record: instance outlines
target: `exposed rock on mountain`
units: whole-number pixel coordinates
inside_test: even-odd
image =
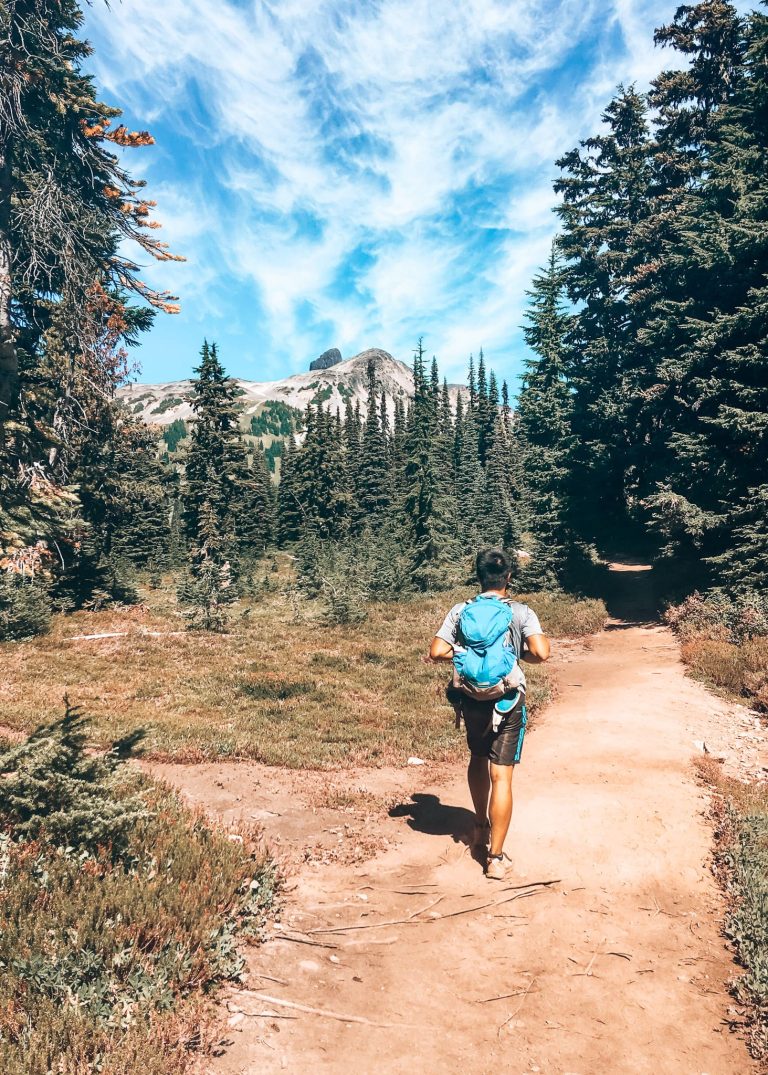
[[[310,372],[325,370],[342,362],[342,356],[340,351],[336,348],[332,348],[327,350],[320,356],[310,363]]]

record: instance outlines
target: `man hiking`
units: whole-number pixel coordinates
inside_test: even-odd
[[[455,677],[445,693],[464,720],[469,751],[468,782],[476,816],[472,849],[487,851],[486,877],[496,880],[504,879],[503,849],[512,814],[512,779],[514,766],[519,763],[527,719],[525,700],[525,679],[519,660],[540,664],[550,657],[550,645],[533,610],[506,597],[511,573],[511,563],[504,551],[491,549],[477,553],[476,571],[482,592],[473,601],[453,605],[432,642],[429,657],[434,660],[453,660]]]

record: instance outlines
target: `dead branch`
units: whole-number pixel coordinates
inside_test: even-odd
[[[273,997],[248,990],[243,990],[242,995],[252,997],[266,1003],[287,1008],[322,1017],[349,1023],[355,1023],[377,1028],[390,1029],[400,1028],[415,1029],[423,1029],[414,1025],[399,1023],[381,1023],[372,1021],[364,1017],[345,1014],[328,1009],[320,1009],[295,1002]]]

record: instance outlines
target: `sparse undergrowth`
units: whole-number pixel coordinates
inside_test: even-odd
[[[761,595],[733,598],[720,595],[704,596],[694,593],[682,603],[667,610],[665,618],[681,640],[681,656],[692,674],[707,684],[764,711],[768,711],[768,599]]]
[[[115,755],[105,761],[85,754],[79,716],[70,713],[25,744],[0,754],[3,771],[0,847],[0,1069],[4,1075],[135,1075],[182,1075],[205,1039],[208,994],[221,981],[239,976],[242,961],[235,946],[238,935],[257,934],[275,894],[275,869],[255,841],[243,832],[236,841],[184,807],[170,791],[128,772],[115,779]],[[56,819],[55,836],[46,820]],[[108,839],[114,821],[115,841]],[[67,762],[73,775],[66,780]]]
[[[48,636],[1,647],[5,678],[0,690],[0,723],[25,731],[37,724],[40,713],[56,707],[67,689],[95,716],[93,734],[100,743],[125,735],[138,725],[147,727],[146,749],[151,755],[192,761],[215,757],[246,757],[290,767],[334,768],[341,765],[402,763],[411,754],[434,760],[452,760],[465,750],[442,694],[449,667],[424,664],[423,656],[448,607],[473,592],[467,589],[395,603],[374,604],[364,624],[328,626],[318,603],[298,598],[289,586],[287,558],[281,558],[280,573],[268,573],[257,596],[236,605],[228,634],[188,632],[176,616],[172,589],[144,591],[145,605],[55,618]],[[525,598],[539,614],[545,630],[555,637],[588,635],[601,628],[606,616],[602,602],[577,600],[566,595],[532,594]],[[529,700],[533,711],[550,697],[548,669],[528,666]],[[95,634],[117,635],[98,639],[76,638]]]
[[[751,1053],[757,1060],[768,1061],[768,787],[761,784],[746,785],[723,776],[716,763],[703,761],[699,765],[702,777],[714,789],[713,812],[716,823],[716,843],[714,871],[724,890],[728,901],[725,934],[733,944],[737,960],[744,972],[731,983],[731,992],[745,1011],[745,1027]]]

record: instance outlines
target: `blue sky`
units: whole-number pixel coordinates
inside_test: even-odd
[[[671,18],[676,2],[630,0],[124,0],[108,9],[100,2],[86,9],[86,34],[97,50],[91,62],[103,99],[122,108],[130,128],[150,128],[157,146],[129,153],[128,167],[147,181],[167,242],[187,263],[146,266],[144,278],[181,296],[182,314],[160,317],[133,356],[142,364],[141,381],[163,381],[189,376],[204,336],[216,340],[229,373],[253,380],[273,379],[306,369],[310,360],[332,345],[348,357],[369,346],[382,347],[408,362],[419,334],[452,380],[463,379],[468,354],[483,348],[497,374],[515,383],[525,352],[520,329],[530,277],[546,257],[555,225],[552,188],[556,157],[595,130],[602,110],[619,81],[643,87],[671,59],[652,45],[653,28]]]

